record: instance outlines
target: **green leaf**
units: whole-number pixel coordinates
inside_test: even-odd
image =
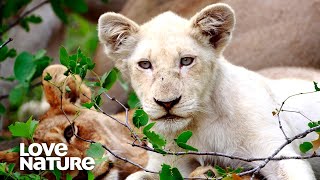
[[[10,107],[15,108],[19,107],[23,102],[23,100],[27,93],[29,86],[28,86],[24,84],[19,84],[13,88],[10,92],[9,95],[9,99]]]
[[[149,117],[148,116],[144,111],[145,110],[139,109],[138,109],[134,112],[133,119],[133,124],[138,128],[142,127],[140,126],[145,126],[148,122]]]
[[[60,59],[60,63],[65,66],[68,67],[69,65],[69,56],[67,50],[62,46],[61,46],[59,51]]]
[[[101,143],[94,143],[90,144],[90,146],[88,150],[87,148],[86,155],[89,157],[91,157],[95,159],[101,159],[105,152],[105,149],[103,148]]]
[[[7,153],[12,152],[20,152],[20,146],[16,146],[6,151]]]
[[[94,180],[94,173],[93,175],[92,171],[87,171],[88,176],[88,180]]]
[[[224,177],[227,173],[226,170],[225,170],[219,166],[217,165],[214,166],[214,167],[217,171],[219,175]]]
[[[7,46],[3,46],[0,50],[0,62],[4,61],[8,56],[7,55],[8,51],[8,47]],[[0,40],[0,44],[3,44],[4,42]]]
[[[303,142],[305,143],[300,144],[299,148],[302,153],[305,153],[313,148],[313,147],[312,143],[308,142]]]
[[[31,0],[10,0],[6,1],[3,1],[6,3],[2,3],[2,7],[4,5],[3,9],[2,10],[4,11],[0,12],[0,13],[4,18],[8,18],[13,15],[16,15],[21,8],[28,4]]]
[[[150,123],[146,126],[144,127],[143,132],[144,133],[149,132],[147,131],[151,131],[150,130],[155,124],[155,122],[151,122],[153,123]]]
[[[103,157],[98,159],[94,159],[95,163],[95,165],[97,165],[109,159],[107,158],[109,157],[104,156]]]
[[[66,180],[72,180],[73,179],[71,175],[67,173],[66,176]]]
[[[88,81],[84,81],[85,85],[89,87],[96,87],[97,83],[97,82]],[[100,84],[99,81],[98,84]],[[100,86],[101,85],[97,86],[100,87]]]
[[[6,169],[6,163],[0,163],[0,175],[6,175],[7,174]]]
[[[61,178],[61,171],[55,167],[53,171],[52,169],[51,171],[54,175],[56,178],[56,180],[60,180]]]
[[[52,58],[47,57],[49,56],[44,56],[41,58],[37,59],[35,58],[34,62],[36,66],[36,71],[33,76],[32,79],[33,81],[36,78],[40,77],[42,74],[45,68],[52,62]]]
[[[8,165],[8,173],[10,173],[10,175],[13,171],[15,166],[16,165],[12,163]]]
[[[7,53],[7,57],[13,58],[14,57],[18,54],[17,53],[15,49],[10,49]],[[1,61],[1,60],[0,59],[0,61]]]
[[[95,96],[93,102],[95,103],[94,106],[98,111],[99,108],[97,107],[100,107],[102,103],[102,100],[101,95],[97,95],[96,98]]]
[[[76,73],[76,70],[77,64],[75,60],[71,60],[70,58],[69,62],[69,66],[68,66],[70,70],[72,73]]]
[[[193,133],[191,132],[193,131],[188,131],[190,130],[186,131],[183,131],[178,137],[175,141],[178,142],[186,143],[191,137]]]
[[[181,174],[177,168],[172,168],[172,174],[173,180],[183,180],[183,178]]]
[[[133,91],[129,93],[128,98],[128,104],[130,108],[131,109],[135,108],[139,108],[141,107],[140,105],[140,101],[137,96],[135,92],[134,93]]]
[[[108,90],[104,88],[100,88],[96,94],[96,95],[100,95],[107,91]]]
[[[81,68],[80,69],[79,75],[81,79],[84,79],[86,75],[87,71],[87,65],[85,65]]]
[[[177,142],[177,145],[183,149],[193,151],[197,151],[199,150],[185,143]]]
[[[238,168],[232,171],[233,173],[237,174],[242,172],[243,170],[243,168],[241,167]]]
[[[94,64],[92,60],[90,59],[92,58],[87,58],[86,61],[87,59],[87,66],[88,70],[93,70],[95,66],[95,62]]]
[[[3,115],[4,114],[6,110],[4,105],[0,103],[0,115]]]
[[[26,180],[24,179],[30,180],[28,179],[37,180],[41,180],[41,176],[37,174],[25,174],[21,175],[19,179],[21,179]]]
[[[171,168],[171,166],[166,164],[162,164],[162,168],[160,174],[159,174],[160,176],[160,180],[183,180],[183,178],[181,174],[177,168]]]
[[[164,137],[162,135],[158,134],[153,131],[150,131],[150,130],[155,124],[154,122],[149,124],[143,129],[143,133],[147,138],[150,143],[151,143],[154,148],[161,149],[166,145],[166,141]]]
[[[102,76],[101,81],[102,87],[108,90],[111,89],[111,88],[116,81],[117,79],[117,71],[115,68],[113,69],[107,73],[106,73]]]
[[[61,0],[50,0],[51,5],[53,10],[55,13],[63,23],[67,23],[68,21],[66,13],[64,11],[62,6],[61,5]]]
[[[14,172],[13,175],[15,178],[20,179],[21,174],[18,172]]]
[[[20,21],[20,26],[27,32],[31,31],[30,30],[30,29],[27,19],[26,20],[25,18]]]
[[[186,150],[197,151],[199,150],[191,146],[186,144],[187,142],[191,137],[193,133],[191,132],[193,131],[185,131],[181,133],[175,141],[179,147],[180,147]]]
[[[38,51],[37,52],[34,56],[35,61],[36,60],[40,59],[44,57],[46,53],[46,50],[42,49]]]
[[[318,87],[318,83],[314,81],[313,80],[315,91],[320,91],[320,88]]]
[[[14,64],[14,74],[17,80],[21,82],[29,82],[33,76],[36,71],[36,65],[33,60],[33,56],[30,53],[26,52],[22,52],[22,53],[18,55]]]
[[[166,164],[162,164],[162,168],[159,175],[160,175],[160,180],[170,180],[171,178],[171,174],[172,176],[171,171],[171,166]]]
[[[150,131],[146,133],[145,134],[149,141],[153,146],[158,146],[156,147],[161,148],[166,145],[166,141],[162,135],[158,134],[153,131]]]
[[[65,3],[69,8],[78,13],[84,13],[88,11],[88,8],[84,0],[65,0]]]
[[[312,128],[316,127],[320,125],[320,121],[318,122],[309,122],[308,125],[311,129]],[[319,129],[315,131],[318,133],[320,133],[320,129]]]
[[[12,124],[8,127],[10,132],[12,133],[12,136],[22,137],[26,138],[30,140],[32,140],[33,135],[36,128],[39,122],[34,120],[32,120],[32,116],[31,116],[26,123],[21,122],[17,122],[13,124]]]
[[[27,21],[32,23],[37,24],[42,22],[42,18],[40,16],[32,15],[25,18],[26,20],[27,18]]]
[[[85,102],[87,103],[83,103],[82,106],[87,108],[88,109],[93,108],[91,107],[95,104],[91,102]]]
[[[28,32],[30,30],[29,23],[38,24],[42,22],[42,20],[40,16],[32,15],[27,17],[26,17],[20,20],[20,25]]]

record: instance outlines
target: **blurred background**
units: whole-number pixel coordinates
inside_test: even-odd
[[[5,0],[0,2],[0,39],[2,44],[10,38],[14,38],[12,42],[8,43],[6,47],[0,49],[0,140],[4,145],[10,137],[6,127],[13,122],[27,120],[26,116],[19,116],[19,111],[30,111],[22,108],[24,104],[31,100],[40,101],[42,94],[40,79],[41,72],[47,65],[59,63],[59,47],[64,46],[69,53],[76,52],[79,47],[82,51],[96,63],[95,71],[98,75],[102,75],[113,67],[112,62],[103,54],[103,46],[98,42],[97,31],[97,21],[100,15],[109,11],[118,12],[141,24],[162,12],[170,10],[184,17],[189,18],[206,6],[213,3],[222,2],[228,3],[235,10],[237,22],[235,31],[232,39],[224,54],[227,59],[233,63],[258,72],[271,78],[282,78],[286,77],[313,80],[320,80],[316,74],[320,66],[320,0],[308,0],[304,1],[298,0],[216,0],[63,0]],[[126,104],[131,86],[123,83],[117,83],[108,93]],[[102,107],[105,112],[112,113],[123,111],[119,105],[105,99]],[[28,71],[29,67],[35,67],[35,71],[29,79],[19,72]],[[32,62],[27,61],[28,57],[33,58]],[[30,110],[36,111],[36,107]],[[23,51],[28,52],[21,55]]]

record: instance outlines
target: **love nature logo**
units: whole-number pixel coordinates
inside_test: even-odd
[[[63,143],[51,143],[49,146],[45,143],[31,143],[26,150],[24,143],[20,143],[20,170],[25,170],[25,166],[29,170],[53,170],[56,168],[60,170],[76,170],[74,169],[83,170],[91,170],[94,168],[95,162],[92,157],[85,157],[82,159],[79,157],[64,157],[67,155],[68,149],[67,145]],[[54,153],[55,157],[50,156]],[[39,156],[44,155],[46,156]]]

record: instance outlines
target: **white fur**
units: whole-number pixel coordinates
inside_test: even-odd
[[[121,71],[129,76],[133,87],[140,99],[144,109],[152,120],[157,122],[153,130],[164,135],[169,142],[166,147],[172,151],[183,151],[170,141],[184,130],[193,130],[193,135],[187,143],[203,151],[211,151],[249,158],[254,157],[268,157],[286,141],[279,127],[277,119],[272,113],[288,95],[313,90],[312,82],[286,80],[272,81],[244,68],[233,65],[226,61],[221,54],[230,38],[234,25],[234,16],[233,11],[228,5],[218,4],[208,6],[188,21],[172,13],[163,13],[140,27],[134,36],[137,41],[134,48],[130,50],[130,54],[123,54],[117,58],[113,56],[113,51],[106,44],[107,53],[114,60]],[[159,171],[163,162],[179,168],[185,178],[199,165],[218,164],[222,166],[248,166],[255,167],[262,162],[245,163],[240,161],[220,157],[187,155],[182,157],[170,156],[164,156],[151,152],[147,169]],[[282,161],[270,161],[260,172],[269,179],[311,180],[316,178],[310,165],[306,160],[286,160]],[[319,93],[308,96],[298,97],[288,101],[284,108],[295,108],[313,118],[319,117],[320,99]],[[290,137],[306,130],[308,121],[298,114],[282,112],[281,117],[286,134]],[[167,113],[163,108],[155,103],[154,98],[163,101],[170,101],[181,96],[180,102],[171,109],[170,113],[182,117],[177,119],[166,119],[160,118]],[[292,156],[301,155],[298,146],[300,142],[315,140],[315,133],[302,140],[295,141],[280,151],[279,155]],[[128,180],[149,179],[157,179],[158,176],[143,172],[139,172],[128,176]],[[180,58],[187,55],[196,57],[193,66],[179,68]],[[152,63],[153,69],[146,70],[139,68],[138,63],[142,59],[147,59]],[[108,20],[113,14],[106,13],[99,20],[99,26],[107,28]],[[119,19],[124,20],[123,16],[119,15]],[[100,32],[100,40],[104,34]]]

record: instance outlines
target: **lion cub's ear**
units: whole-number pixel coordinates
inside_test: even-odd
[[[230,6],[226,4],[220,3],[210,5],[206,7],[190,19],[191,25],[191,35],[205,45],[209,45],[213,47],[219,53],[221,53],[227,44],[231,37],[231,34],[234,28],[235,23],[235,19],[234,12]]]
[[[133,48],[137,42],[137,34],[139,30],[139,25],[124,16],[123,15],[111,12],[109,12],[100,16],[98,23],[98,35],[101,43],[105,44],[107,55],[113,59],[117,59],[124,58]]]
[[[44,92],[46,99],[52,108],[56,108],[56,107],[60,106],[62,99],[62,103],[73,103],[71,104],[89,102],[91,97],[91,91],[87,86],[82,83],[82,79],[77,75],[72,75],[66,76],[65,73],[68,69],[62,65],[49,65],[43,72],[42,77],[42,81]],[[49,74],[52,78],[48,82],[45,78]]]

